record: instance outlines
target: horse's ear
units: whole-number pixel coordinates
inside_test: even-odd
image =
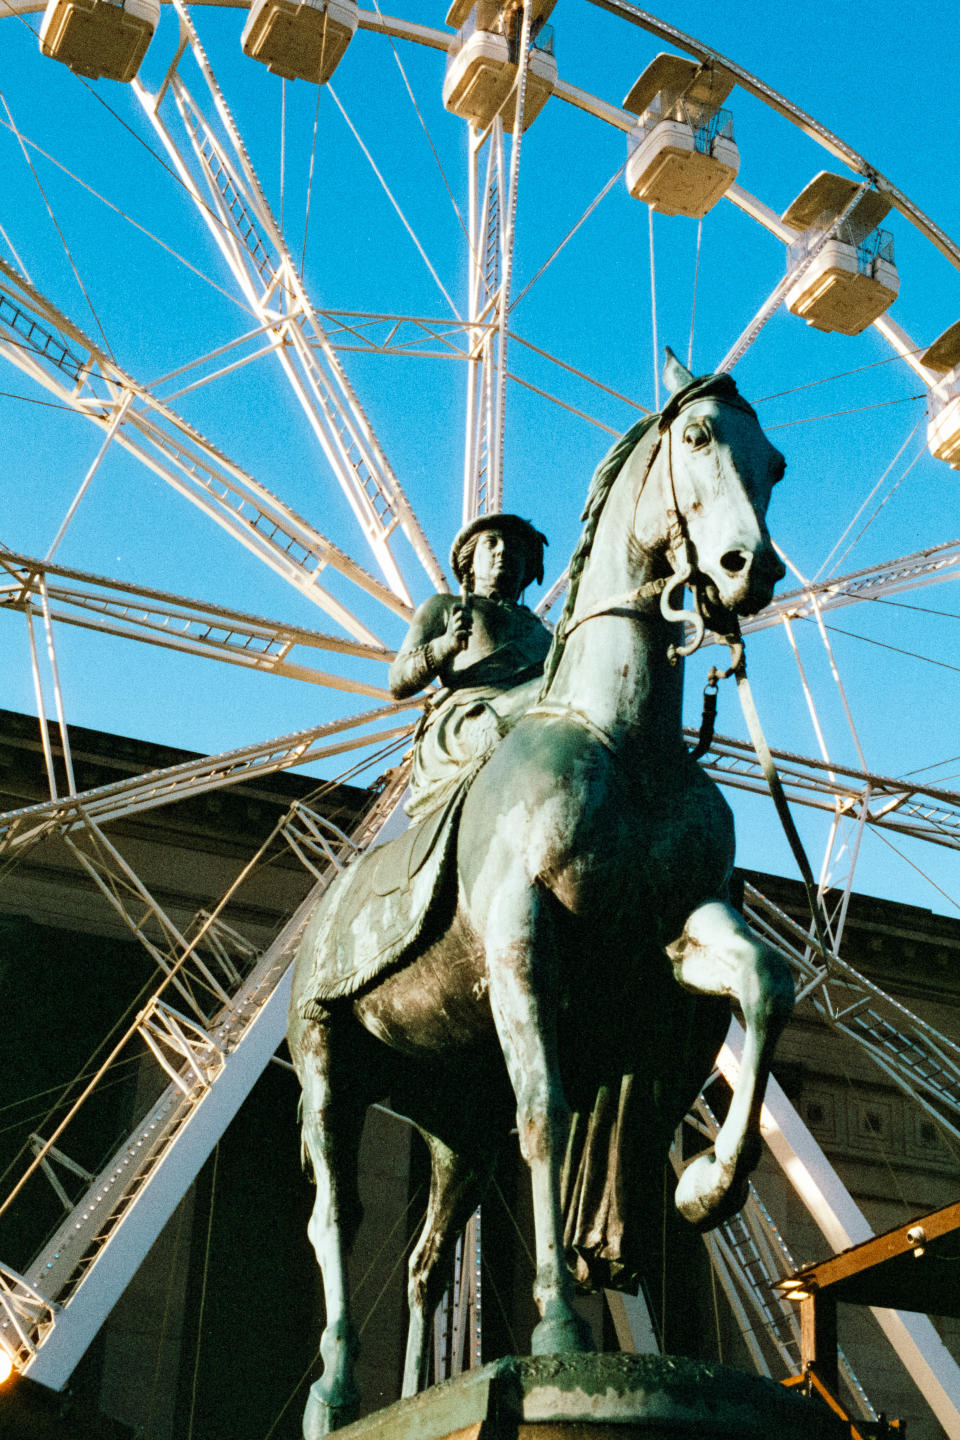
[[[665,361],[663,373],[663,379],[666,387],[671,395],[692,382],[693,376],[677,357],[668,345],[665,349]]]

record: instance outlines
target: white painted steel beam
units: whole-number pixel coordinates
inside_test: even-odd
[[[388,689],[308,666],[289,657],[301,647],[387,662],[393,657],[391,651],[211,604],[63,567],[8,551],[0,545],[0,608],[36,614],[42,607],[42,590],[48,598],[50,618],[60,622],[177,651],[387,701],[391,699]]]
[[[798,1001],[809,998],[820,1016],[830,1027],[852,1039],[913,1103],[918,1105],[955,1139],[960,1139],[960,1045],[896,1001],[831,949],[824,957],[814,946],[809,932],[752,885],[745,886],[744,913],[752,928],[785,956],[793,969]]]
[[[172,1080],[86,1191],[13,1289],[27,1298],[16,1309],[0,1283],[0,1343],[32,1379],[58,1391],[62,1388],[283,1038],[286,1025],[292,962],[297,942],[311,910],[338,869],[332,862],[283,930],[204,1031],[169,1008],[158,991],[138,1017],[128,1036],[153,1037],[153,1051]],[[399,766],[370,812],[345,841],[336,861],[371,842],[401,801],[408,772]],[[18,1202],[26,1177],[22,1177],[2,1208]],[[30,1169],[41,1168],[45,1151],[40,1153]],[[15,1273],[0,1265],[0,1278]]]
[[[752,1181],[743,1210],[704,1237],[714,1265],[720,1262],[719,1272],[743,1337],[760,1374],[770,1374],[757,1339],[761,1333],[773,1348],[789,1375],[800,1374],[801,1363],[800,1322],[795,1308],[772,1286],[792,1273],[798,1266]],[[867,1419],[877,1420],[877,1413],[841,1347],[838,1347],[839,1370],[858,1411]],[[686,1122],[712,1142],[720,1127],[703,1093]],[[671,1153],[675,1171],[680,1172],[679,1145]],[[741,1296],[753,1313],[752,1323],[739,1300]]]
[[[960,849],[960,792],[917,786],[908,780],[885,777],[780,750],[771,750],[788,798],[794,803],[836,814],[838,808],[852,813],[866,801],[865,823],[949,848]],[[769,789],[751,742],[716,735],[702,765],[718,783],[768,796]],[[689,727],[684,731],[689,744],[697,739],[697,731]]]
[[[109,1218],[105,1211],[122,1203],[121,1182],[128,1187],[139,1180],[136,1192],[76,1288],[54,1316],[54,1323],[37,1347],[36,1357],[23,1368],[31,1379],[57,1391],[62,1389],[159,1234],[284,1037],[290,979],[288,969],[273,988],[215,1078],[200,1086],[198,1098],[173,1081],[146,1121],[117,1153],[91,1188],[91,1200],[80,1205],[82,1231],[75,1211],[29,1269],[37,1288],[49,1298],[51,1280],[72,1274],[85,1244],[95,1243]],[[291,946],[298,925],[302,928],[310,898],[292,920],[277,945]],[[133,1166],[144,1159],[149,1163],[149,1183]]]
[[[468,282],[469,356],[464,454],[462,523],[501,506],[500,446],[497,433],[497,377],[499,373],[501,330],[505,312],[503,292],[504,250],[503,204],[506,179],[502,120],[499,115],[485,133],[470,126],[468,144],[469,228]]]
[[[761,1132],[775,1158],[835,1253],[871,1237],[873,1230],[775,1079],[770,1077],[761,1116]],[[871,1307],[871,1311],[905,1368],[951,1440],[960,1440],[960,1367],[947,1350],[928,1317],[917,1314]],[[736,1081],[742,1052],[743,1030],[734,1020],[717,1064],[731,1087]]]
[[[354,749],[378,745],[411,733],[413,722],[328,743],[332,738],[382,719],[419,707],[424,701],[416,698],[292,734],[136,776],[69,797],[48,801],[0,816],[0,854],[25,847],[56,831],[68,835],[93,821],[102,825],[182,799]]]
[[[385,649],[381,641],[342,603],[318,584],[319,575],[327,565],[388,607],[405,617],[410,610],[388,589],[206,439],[169,407],[130,377],[56,307],[6,263],[0,260],[0,355],[57,398],[59,402],[109,432],[118,406],[127,405],[122,423],[116,427],[115,442],[153,471],[363,643]]]
[[[331,754],[378,743],[411,730],[412,723],[333,744],[322,743],[331,737],[423,705],[417,697],[345,719],[105,786],[72,798],[56,799],[0,816],[0,853],[34,843],[52,830],[82,824],[81,810],[101,824],[232,783],[311,762]],[[790,801],[834,814],[839,806],[853,809],[869,795],[867,823],[950,848],[960,848],[960,793],[915,786],[906,781],[875,775],[777,750],[773,752]],[[718,783],[760,794],[769,793],[761,767],[750,743],[716,735],[703,765]],[[689,744],[696,743],[697,732],[689,727],[684,733]]]
[[[271,347],[395,596],[408,612],[413,602],[390,547],[391,535],[401,528],[435,588],[447,589],[444,574],[321,323],[274,216],[239,131],[187,9],[175,0],[182,41],[186,41],[204,78],[219,129],[194,99],[179,73],[179,52],[156,96],[135,80],[133,90],[227,265],[241,294],[270,333]],[[183,135],[184,145],[175,137],[174,128]]]
[[[792,619],[812,617],[817,609],[823,612],[853,604],[882,599],[944,581],[960,579],[960,540],[954,540],[849,574],[811,583],[803,588],[778,594],[759,614],[742,620],[741,630],[746,635],[767,628],[786,617]],[[706,643],[721,643],[715,635],[709,634]]]

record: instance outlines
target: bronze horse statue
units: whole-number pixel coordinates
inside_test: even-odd
[[[620,1136],[636,1178],[660,1172],[671,1136],[709,1073],[733,1002],[742,1010],[746,1038],[739,1078],[714,1146],[683,1170],[675,1198],[682,1215],[704,1229],[737,1210],[759,1151],[759,1112],[774,1044],[793,1007],[793,987],[786,961],[754,935],[729,901],[735,835],[729,807],[683,743],[681,710],[684,615],[752,614],[768,602],[782,571],[763,518],[784,464],[728,375],[693,378],[668,351],[669,402],[661,414],[640,422],[615,445],[593,476],[563,612],[539,694],[471,782],[451,848],[450,880],[418,938],[399,959],[352,991],[318,1003],[316,978],[325,965],[312,920],[301,942],[294,976],[288,1044],[303,1088],[302,1139],[318,1185],[309,1232],[322,1271],[326,1308],[322,1377],[311,1386],[303,1432],[311,1440],[355,1417],[352,1365],[356,1342],[349,1312],[345,1258],[359,1215],[355,1176],[359,1136],[367,1104],[385,1097],[417,1126],[431,1151],[432,1177],[426,1220],[408,1265],[410,1323],[403,1393],[414,1393],[426,1379],[429,1327],[456,1237],[482,1196],[503,1138],[515,1124],[533,1185],[538,1321],[531,1342],[535,1355],[586,1349],[565,1248],[561,1175],[575,1111],[581,1118],[630,1080],[630,1136]],[[687,586],[697,601],[696,613],[673,607]],[[566,1155],[566,1189],[578,1162]]]

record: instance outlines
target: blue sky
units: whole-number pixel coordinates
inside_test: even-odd
[[[894,491],[840,567],[842,574],[958,535],[957,475],[925,454],[922,386],[873,330],[856,339],[819,335],[781,309],[734,373],[790,467],[770,512],[771,529],[801,573],[814,574],[902,447],[877,498]],[[941,6],[854,5],[738,3],[669,5],[663,17],[730,56],[827,124],[954,235],[960,235],[953,21]],[[211,753],[360,709],[354,698],[69,629],[57,638],[68,715],[74,722]],[[318,118],[304,275],[318,302],[336,308],[441,316],[450,312],[329,95],[300,83],[286,86],[284,221],[291,250],[301,254],[315,114]],[[179,188],[128,128],[157,147],[128,88],[103,82],[91,87],[39,53],[27,23],[7,17],[0,28],[0,92],[20,130],[209,278],[230,289],[219,256]],[[958,703],[957,586],[946,584],[900,598],[921,609],[874,605],[835,612],[834,650],[870,769],[901,775],[927,766],[931,781],[958,788]],[[145,382],[252,326],[241,308],[34,151],[33,165],[119,364]],[[58,552],[61,563],[327,630],[333,624],[159,481],[118,451],[110,454]],[[518,334],[646,405],[654,402],[648,214],[618,183],[513,314]],[[345,355],[345,363],[408,495],[442,557],[458,522],[465,376],[459,362]],[[280,377],[263,362],[181,401],[186,418],[365,565],[372,565],[347,508]],[[389,43],[359,32],[333,84],[458,307],[466,297],[463,234]],[[79,418],[30,403],[45,397],[11,367],[0,378],[0,430],[4,438],[0,542],[30,554],[44,553],[101,437]],[[624,160],[623,135],[553,99],[524,139],[514,291],[522,289]],[[548,583],[560,570],[576,538],[579,508],[591,470],[609,442],[606,432],[516,385],[508,391],[505,501],[549,533]],[[725,201],[704,220],[692,368],[711,370],[783,274],[783,246]],[[196,9],[197,24],[275,211],[280,209],[281,82],[239,52],[243,11]],[[36,284],[90,334],[97,327],[14,134],[0,127],[0,223]],[[582,0],[559,0],[553,18],[560,76],[617,104],[661,44]],[[740,185],[780,212],[819,169],[843,169],[812,142],[741,90],[729,99],[741,154]],[[960,276],[897,215],[890,217],[902,287],[892,315],[923,346],[960,316]],[[955,915],[960,898],[952,852],[897,843],[906,861],[868,835],[858,886]],[[794,664],[782,635],[769,632],[750,645],[751,673],[771,744],[807,755],[817,747]],[[695,221],[655,216],[658,341],[687,353],[697,238]],[[398,43],[397,50],[456,199],[465,208],[465,127],[440,106],[443,55]],[[615,430],[631,423],[632,410],[514,344],[510,367]],[[815,627],[799,625],[797,637],[833,760],[851,765],[857,755]],[[768,804],[736,797],[742,862],[791,874],[795,869]],[[0,616],[6,661],[0,705],[34,710],[22,617]],[[173,46],[175,22],[167,7],[143,73],[153,86]],[[392,12],[441,26],[445,4],[395,0]],[[392,645],[403,636],[397,619],[371,606],[363,617]],[[690,663],[688,717],[695,723],[708,654]],[[800,816],[816,867],[826,832],[822,816]],[[719,730],[742,733],[733,693],[722,693]],[[427,583],[406,566],[419,599]]]

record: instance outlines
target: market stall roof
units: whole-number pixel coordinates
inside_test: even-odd
[[[792,1300],[828,1293],[836,1301],[960,1318],[960,1201],[847,1249],[820,1263],[804,1267],[775,1287]]]

